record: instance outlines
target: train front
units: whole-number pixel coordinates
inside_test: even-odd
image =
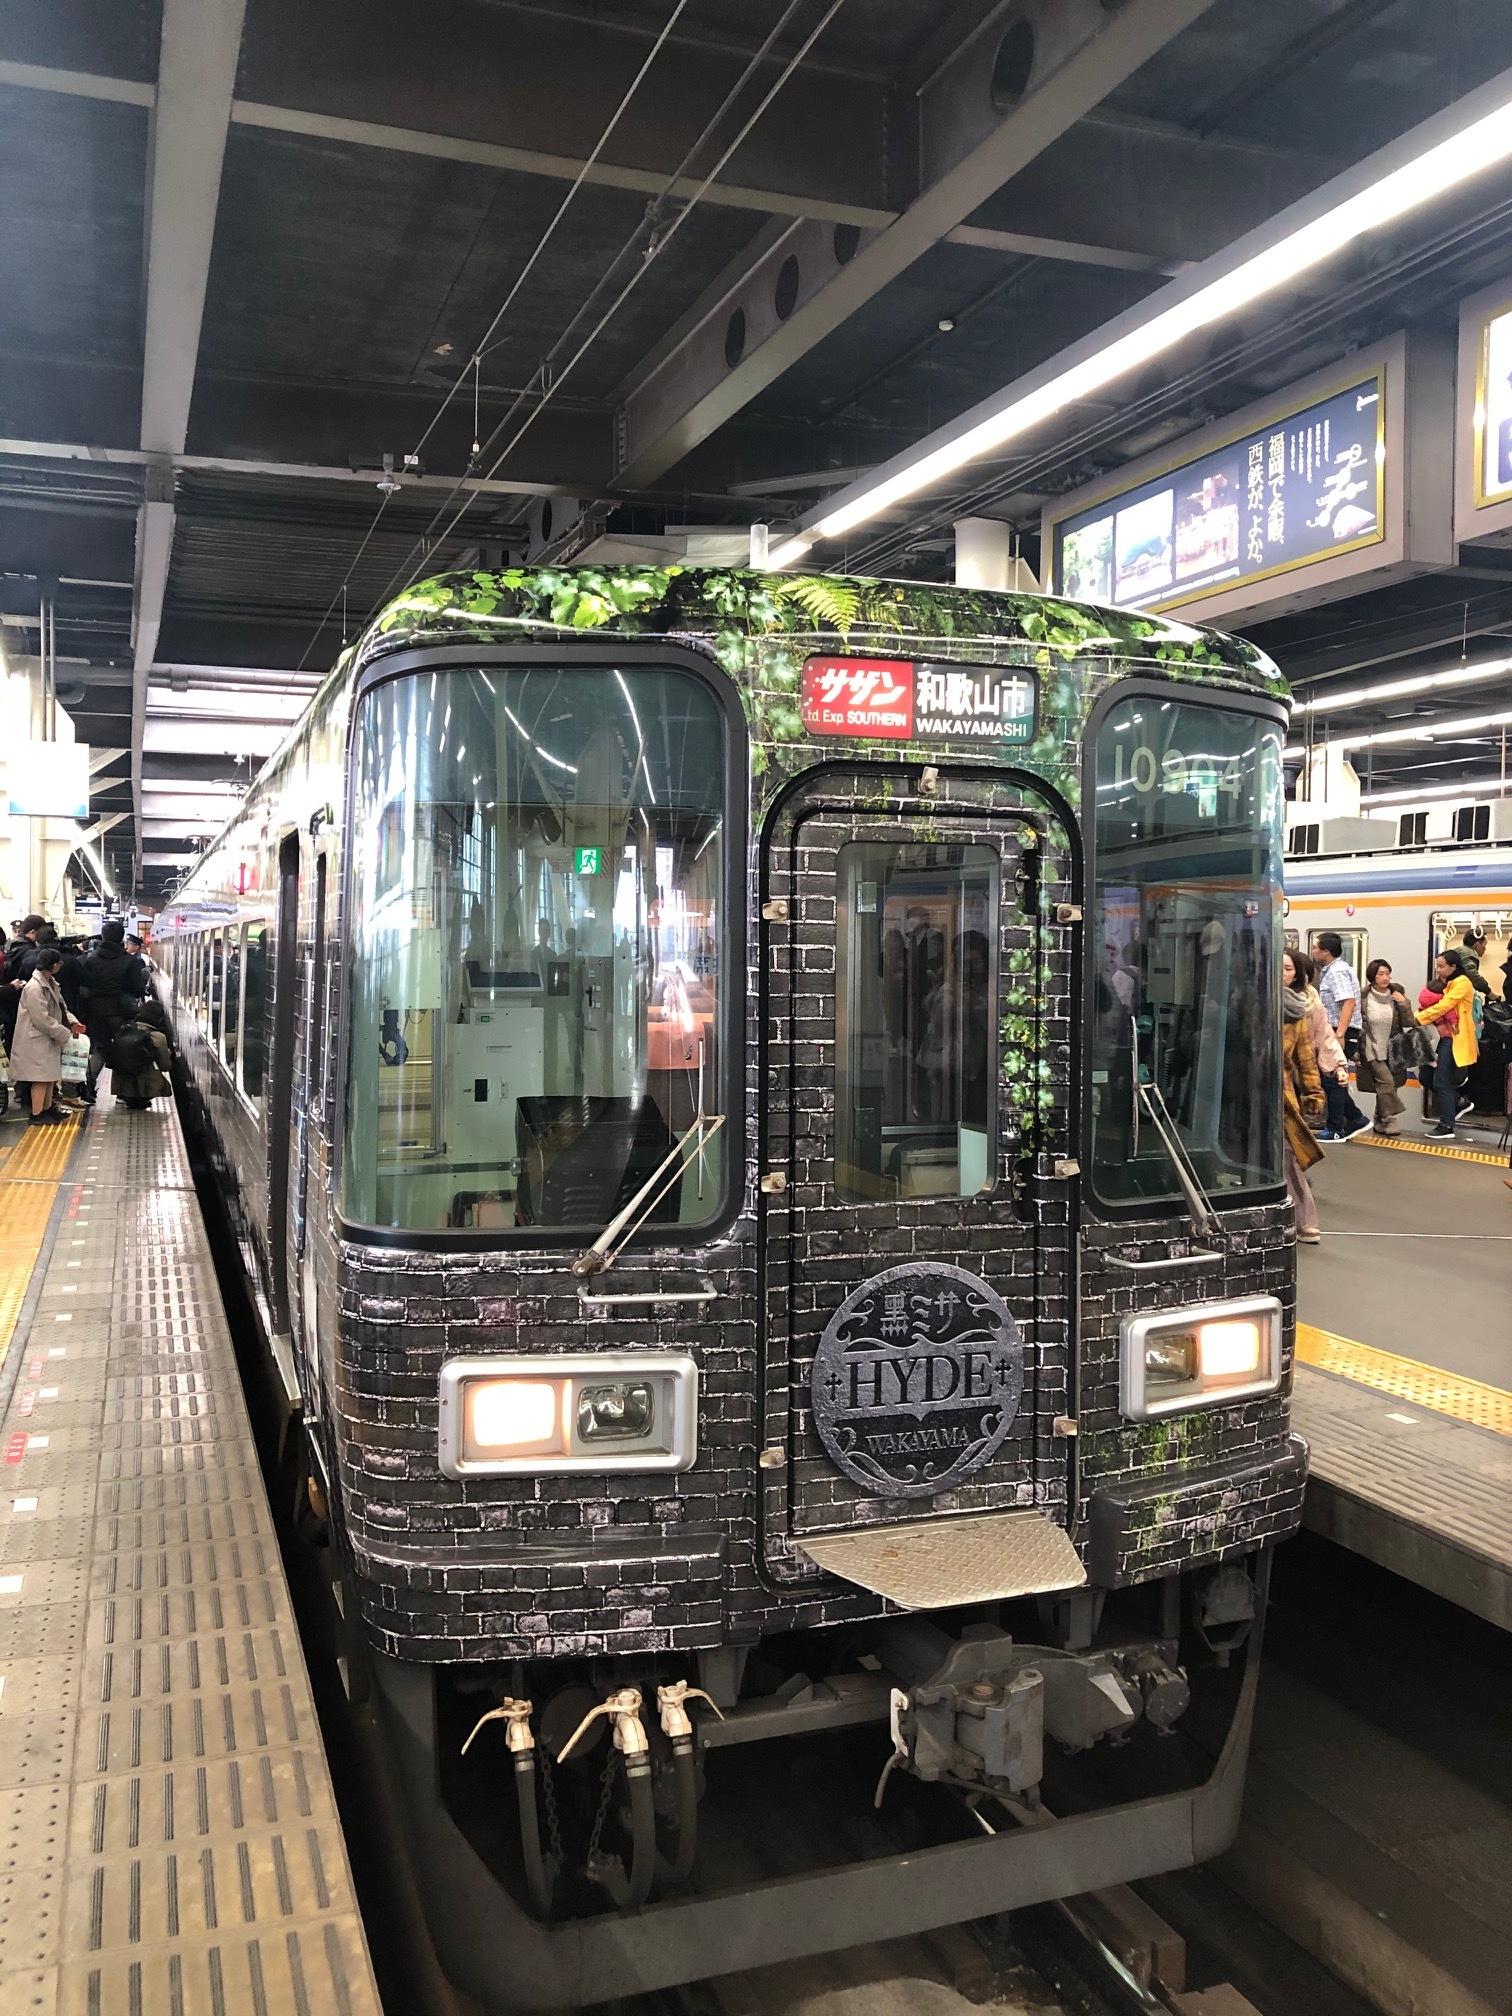
[[[347,1102],[337,1193],[329,1454],[337,1522],[426,1913],[444,1968],[489,2007],[572,2004],[971,1917],[1188,1863],[1224,1846],[1237,1823],[1270,1545],[1299,1522],[1304,1456],[1288,1432],[1294,1231],[1283,1180],[1277,963],[1283,711],[1258,680],[1183,653],[1035,647],[1007,620],[989,636],[970,641],[767,637],[530,637],[370,655],[353,711],[346,876]]]

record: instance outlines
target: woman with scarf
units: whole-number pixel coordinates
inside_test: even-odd
[[[1305,1172],[1324,1156],[1313,1131],[1323,1117],[1327,1105],[1310,1029],[1310,1006],[1293,953],[1286,952],[1282,961],[1284,1167],[1287,1187],[1294,1205],[1298,1243],[1318,1244],[1321,1238],[1316,1202]]]
[[[1371,1124],[1349,1095],[1349,1065],[1338,1035],[1331,1024],[1317,985],[1317,964],[1311,956],[1299,951],[1285,955],[1291,960],[1295,978],[1291,983],[1304,995],[1308,1031],[1325,1098],[1326,1125],[1322,1137],[1346,1140],[1370,1129]]]

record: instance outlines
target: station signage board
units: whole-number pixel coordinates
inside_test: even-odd
[[[1512,278],[1461,303],[1455,431],[1456,494],[1455,499],[1455,530],[1458,541],[1512,545],[1512,280]]]
[[[1453,367],[1446,349],[1396,338],[1203,430],[1046,510],[1043,523],[1046,590],[1132,612],[1173,613],[1203,622],[1270,616],[1448,563],[1451,556],[1450,505],[1440,440],[1436,497],[1433,455],[1410,452],[1425,415],[1447,426]]]
[[[1033,674],[1020,669],[949,662],[839,656],[810,656],[803,668],[800,697],[802,720],[809,734],[824,737],[989,743],[993,747],[1024,746],[1033,741],[1037,723],[1038,686]]]
[[[7,808],[11,816],[87,820],[89,808],[89,747],[79,743],[33,741],[13,746],[5,754]]]

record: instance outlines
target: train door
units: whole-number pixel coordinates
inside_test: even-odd
[[[314,1248],[308,1234],[312,1160],[318,1155],[316,1130],[326,1124],[325,1099],[327,1050],[326,1029],[326,936],[328,853],[318,846],[313,865],[314,883],[310,957],[306,965],[303,987],[302,1041],[299,1046],[295,1126],[297,1182],[293,1215],[295,1258],[298,1279],[297,1318],[293,1325],[294,1348],[306,1410],[318,1416],[320,1402],[318,1306]]]
[[[1044,1067],[1067,1074],[1067,996],[1069,961],[1068,931],[1045,918],[1039,892],[1043,817],[1004,785],[960,785],[949,810],[919,801],[892,814],[881,775],[822,775],[780,807],[768,836],[761,915],[762,1019],[766,1036],[761,1113],[765,1398],[763,1526],[768,1572],[800,1584],[818,1564],[905,1601],[930,1601],[914,1582],[893,1587],[845,1551],[885,1522],[939,1546],[935,1512],[1004,1514],[991,1531],[959,1532],[978,1579],[996,1542],[1014,1559],[991,1594],[1027,1593],[1083,1579],[1065,1530],[1068,1446],[1051,1425],[1066,1413],[1071,1219],[1063,1196],[1044,1209],[1014,1205]]]
[[[298,832],[287,835],[280,845],[274,968],[273,1062],[269,1102],[269,1234],[270,1300],[275,1333],[286,1338],[290,1331],[289,1224],[295,1049],[297,1026],[299,893],[301,849]]]

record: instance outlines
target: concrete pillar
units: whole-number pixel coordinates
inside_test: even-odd
[[[1008,589],[1010,582],[1012,529],[1003,521],[972,517],[955,521],[955,584],[961,587],[999,590]]]
[[[1308,752],[1300,797],[1306,800],[1310,807],[1326,811],[1332,817],[1360,817],[1361,786],[1358,775],[1342,749],[1327,745],[1317,745]]]
[[[966,518],[955,522],[955,585],[962,587],[1036,594],[1040,592],[1038,582],[1026,562],[1012,553],[1012,528],[1002,521],[980,518]]]

